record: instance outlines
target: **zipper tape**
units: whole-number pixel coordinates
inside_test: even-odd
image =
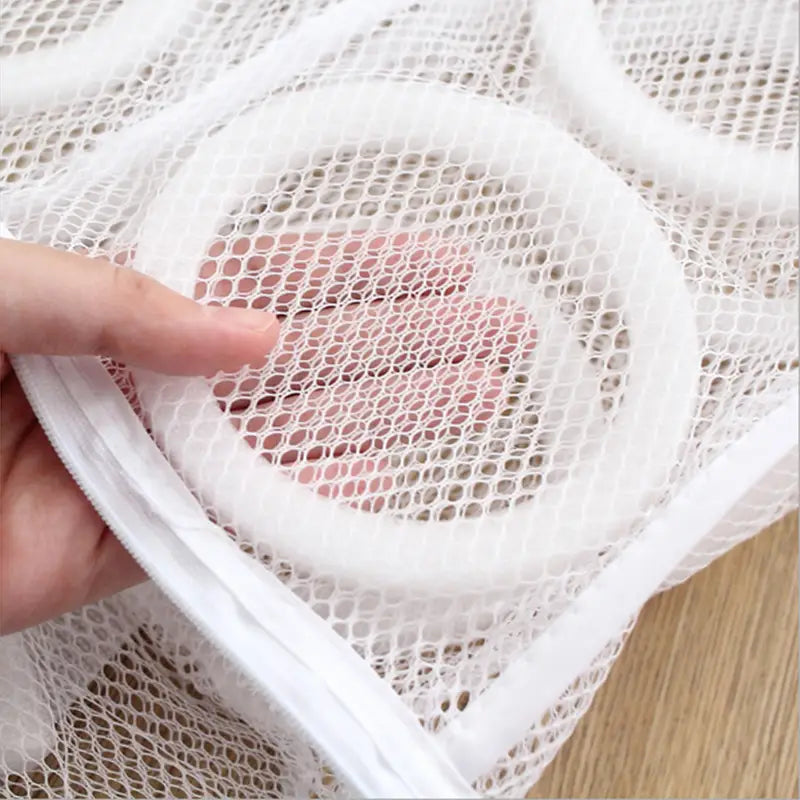
[[[333,630],[263,566],[239,550],[223,530],[211,522],[150,437],[98,359],[37,356],[12,357],[16,373],[46,434],[75,480],[122,543],[179,608],[309,736],[355,790],[366,797],[476,797],[475,792],[399,698]]]

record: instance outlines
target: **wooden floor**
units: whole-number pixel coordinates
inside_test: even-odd
[[[727,554],[684,584],[649,601],[610,676],[575,733],[528,796],[538,798],[642,798],[646,797],[749,798],[798,798],[798,544],[796,513]]]

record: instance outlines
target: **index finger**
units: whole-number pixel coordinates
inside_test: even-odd
[[[232,370],[264,358],[277,340],[279,324],[270,312],[199,305],[146,276],[99,259],[32,244],[0,239],[0,350],[12,354],[34,353],[46,355],[102,355],[136,366],[172,374],[212,374],[220,370]]]

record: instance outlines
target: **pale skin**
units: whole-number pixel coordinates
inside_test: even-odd
[[[11,633],[116,593],[145,579],[145,575],[102,521],[59,460],[33,414],[8,358],[9,354],[94,355],[168,374],[213,376],[253,365],[231,408],[233,425],[254,393],[259,402],[246,422],[245,437],[276,465],[295,471],[295,478],[324,494],[362,508],[384,485],[382,452],[394,435],[416,443],[436,435],[436,424],[473,430],[496,412],[501,401],[501,372],[511,352],[530,352],[536,337],[529,321],[502,302],[459,295],[472,269],[460,250],[398,238],[329,244],[330,253],[295,237],[235,245],[229,257],[211,250],[193,301],[140,274],[101,259],[0,239],[0,634]],[[312,360],[321,351],[330,367],[330,383],[308,385],[306,371],[291,367],[291,353],[310,347]],[[323,296],[345,310],[305,313],[303,303]],[[312,435],[282,434],[292,414]],[[330,286],[355,285],[348,297],[329,298]],[[381,397],[381,424],[363,413]],[[215,389],[220,399],[228,395],[230,379],[216,378]],[[360,276],[380,277],[370,294],[360,288]],[[388,248],[396,257],[381,261],[371,254]],[[299,297],[301,313],[288,316],[293,297]],[[346,408],[349,417],[332,420],[331,409]],[[274,349],[269,375],[258,368]],[[416,420],[416,403],[434,410]],[[235,292],[233,307],[221,306]],[[292,394],[279,393],[288,381]],[[242,300],[243,292],[257,299]]]
[[[7,634],[114,593],[143,580],[142,572],[97,515],[61,463],[36,420],[6,355],[31,352],[52,355],[105,354],[118,360],[173,374],[211,374],[220,369],[232,369],[261,357],[276,343],[279,322],[267,312],[204,307],[173,292],[152,280],[103,261],[31,245],[0,241],[0,349],[2,356],[0,396],[0,631]]]

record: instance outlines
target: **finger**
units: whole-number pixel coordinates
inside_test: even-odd
[[[466,245],[428,232],[384,234],[361,232],[344,234],[334,233],[287,234],[215,242],[209,250],[211,258],[202,266],[195,294],[196,299],[225,299],[226,304],[244,307],[267,309],[279,316],[328,306],[412,295],[419,296],[432,293],[446,295],[465,288],[474,271]]]
[[[0,495],[0,534],[3,556],[0,560],[0,632],[9,633],[64,613],[143,580],[145,576],[134,560],[106,528],[78,486],[66,471],[41,428],[34,424],[14,458],[13,466],[4,478]]]
[[[35,245],[4,240],[0,242],[0,348],[9,353],[37,353],[51,355],[105,355],[125,363],[171,374],[210,374],[220,370],[231,371],[263,358],[278,338],[278,321],[267,312],[205,307],[174,292],[150,278],[104,261]]]
[[[378,453],[392,449],[404,449],[439,440],[449,435],[468,435],[484,428],[497,412],[503,395],[504,377],[499,370],[483,365],[443,366],[433,369],[419,369],[403,374],[392,373],[347,384],[341,383],[331,388],[287,397],[233,416],[233,421],[249,444],[274,463],[286,464],[348,454]]]
[[[444,298],[436,297],[357,305],[325,310],[284,321],[280,341],[262,370],[234,379],[222,380],[214,386],[217,397],[241,406],[253,399],[267,400],[280,392],[302,392],[343,381],[354,381],[363,377],[447,363],[488,360],[499,368],[508,368],[514,362],[527,357],[536,345],[536,330],[528,313],[504,297],[467,297],[462,294]]]

